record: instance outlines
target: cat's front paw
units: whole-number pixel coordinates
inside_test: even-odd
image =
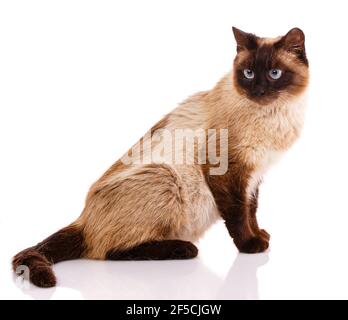
[[[264,237],[265,236],[258,235],[250,238],[246,240],[241,243],[237,244],[237,247],[241,253],[259,253],[263,252],[267,250],[269,246],[269,240]]]

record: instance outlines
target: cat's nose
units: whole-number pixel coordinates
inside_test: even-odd
[[[265,89],[262,87],[258,86],[256,87],[252,90],[252,94],[255,96],[259,97],[264,95],[265,93]]]

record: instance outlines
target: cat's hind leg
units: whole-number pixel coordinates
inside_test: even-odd
[[[160,241],[153,241],[147,242],[126,250],[121,250],[117,249],[111,250],[107,253],[106,258],[108,260],[162,260],[185,259],[190,259],[196,257],[198,253],[198,250],[196,246],[190,242],[186,241],[178,240],[164,240]]]
[[[193,246],[181,241],[172,241],[172,239],[188,240],[194,231],[190,226],[189,201],[186,191],[187,187],[183,177],[185,173],[184,168],[179,172],[174,168],[168,165],[151,164],[126,168],[112,174],[102,183],[98,183],[87,198],[86,207],[80,218],[80,222],[84,227],[84,232],[86,241],[86,258],[97,259],[105,259],[112,251],[114,257],[134,255],[138,257],[143,256],[147,259],[169,259],[175,256],[192,256]]]

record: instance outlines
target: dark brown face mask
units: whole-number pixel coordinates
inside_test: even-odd
[[[289,31],[285,36],[274,39],[269,39],[261,38],[249,33],[246,33],[234,27],[233,30],[237,44],[237,54],[234,65],[234,75],[235,85],[238,90],[248,98],[262,105],[267,104],[278,98],[281,93],[285,91],[292,94],[296,94],[300,89],[306,85],[307,79],[301,76],[301,68],[308,68],[308,61],[306,55],[304,42],[305,40],[304,34],[300,29],[296,28]]]

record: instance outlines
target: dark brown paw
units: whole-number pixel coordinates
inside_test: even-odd
[[[175,259],[188,259],[195,258],[198,254],[198,250],[196,246],[190,242],[182,241],[178,241],[172,252],[172,258]]]
[[[237,245],[238,248],[240,252],[245,253],[259,253],[263,252],[267,250],[269,246],[269,241],[262,236],[254,236],[245,241],[240,244]]]
[[[39,287],[45,288],[54,287],[56,284],[56,279],[51,267],[47,266],[41,266],[39,267],[35,267],[34,269],[30,270],[30,279],[33,284]]]

